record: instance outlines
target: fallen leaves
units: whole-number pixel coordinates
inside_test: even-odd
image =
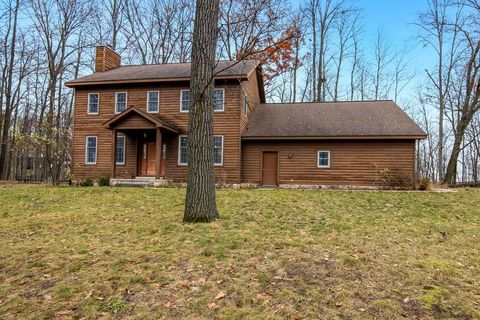
[[[216,300],[218,300],[222,299],[226,297],[226,294],[223,292],[219,292],[215,297]]]

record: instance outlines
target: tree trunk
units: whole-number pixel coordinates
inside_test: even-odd
[[[189,128],[187,145],[188,157],[188,179],[184,217],[183,222],[209,222],[220,218],[216,206],[213,155],[213,97],[215,58],[215,54],[218,31],[219,0],[197,0],[193,36],[191,62],[190,102],[189,115]]]

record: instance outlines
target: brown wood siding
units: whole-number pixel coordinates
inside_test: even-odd
[[[147,91],[160,91],[159,113],[150,113],[177,128],[181,134],[186,134],[188,127],[188,113],[180,113],[180,90],[188,89],[188,82],[173,85],[171,84],[118,86],[114,87],[107,86],[76,89],[75,106],[73,148],[73,173],[76,179],[87,177],[97,178],[101,176],[109,176],[111,173],[112,131],[103,127],[103,123],[114,116],[115,92],[127,92],[127,105],[136,107],[146,111]],[[215,88],[225,88],[224,107],[224,112],[214,112],[214,135],[224,135],[224,157],[223,166],[215,166],[215,173],[218,182],[234,183],[240,180],[240,127],[239,123],[240,109],[240,86],[238,82],[217,81]],[[178,166],[178,138],[174,136],[164,137],[167,148],[166,178],[176,181],[185,181],[187,170],[186,166]],[[84,164],[85,150],[85,136],[98,136],[97,159],[97,165],[88,165]],[[99,93],[99,115],[87,115],[87,101],[88,93]],[[129,170],[133,171],[130,162],[133,157],[129,150],[126,156]],[[117,166],[117,177],[119,175],[121,166]]]
[[[260,98],[258,90],[258,82],[256,72],[253,72],[248,76],[248,80],[241,82],[242,89],[241,104],[240,132],[243,133],[248,123],[248,119],[252,113],[256,105],[260,104]],[[243,100],[245,94],[248,100],[249,109],[248,116],[243,113]]]
[[[345,185],[354,185],[369,186],[382,184],[379,180],[379,171],[385,168],[389,169],[392,175],[400,174],[410,178],[414,178],[415,162],[415,140],[385,141],[327,141],[270,141],[266,142],[258,141],[243,141],[242,148],[242,182],[249,183],[261,183],[262,151],[278,151],[278,184]],[[331,161],[330,168],[317,168],[317,152],[321,151],[330,151]]]

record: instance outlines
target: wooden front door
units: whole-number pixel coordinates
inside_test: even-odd
[[[156,172],[155,162],[156,162],[156,142],[148,142],[144,141],[141,143],[141,147],[139,151],[139,175],[150,176],[155,176]]]
[[[262,184],[270,186],[277,185],[277,175],[278,169],[277,171],[278,159],[278,152],[263,152],[262,179]]]

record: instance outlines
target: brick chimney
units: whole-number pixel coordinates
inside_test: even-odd
[[[121,56],[114,51],[108,46],[97,46],[96,49],[95,68],[95,72],[102,72],[114,69],[120,67],[121,63]]]

